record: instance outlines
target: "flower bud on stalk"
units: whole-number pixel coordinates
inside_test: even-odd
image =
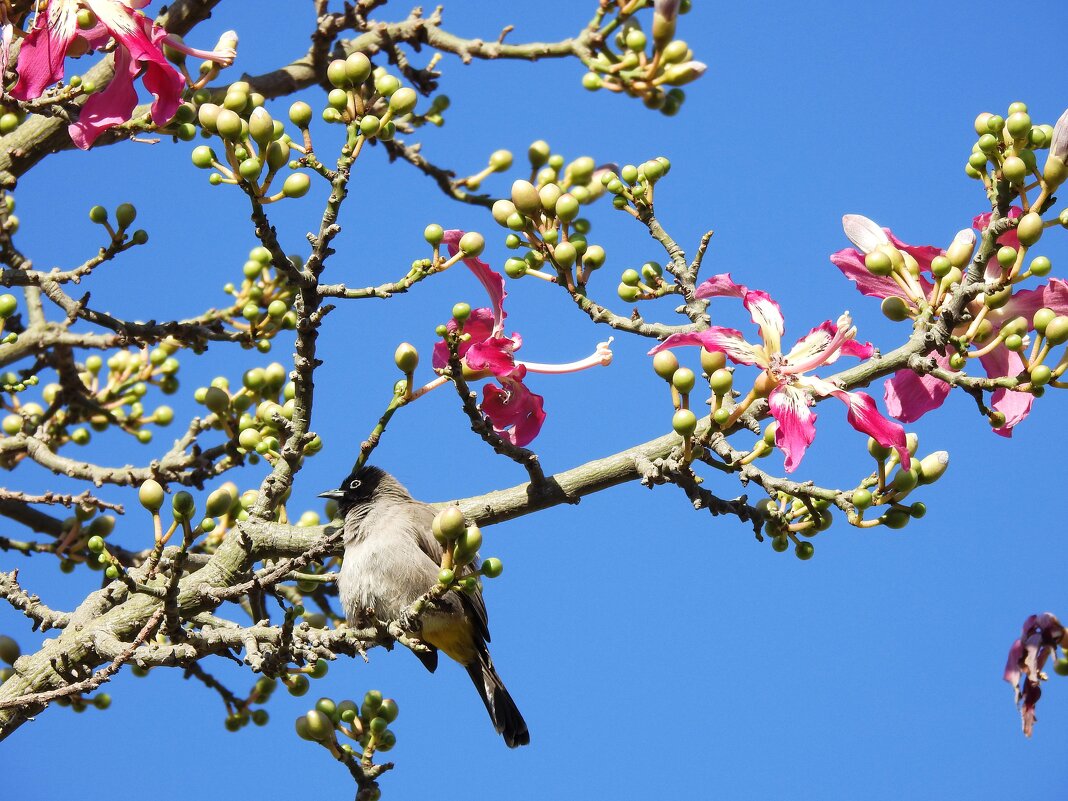
[[[1054,127],[1046,163],[1043,172],[1043,178],[1047,186],[1047,191],[1051,192],[1062,184],[1068,177],[1068,123],[1068,109],[1061,116]]]

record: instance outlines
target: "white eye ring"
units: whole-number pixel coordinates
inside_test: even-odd
[[[349,484],[349,490],[355,490],[359,488],[362,482],[358,479],[353,479]]]

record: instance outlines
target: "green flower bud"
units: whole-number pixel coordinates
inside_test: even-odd
[[[395,363],[400,370],[406,374],[414,372],[418,364],[419,358],[418,352],[414,346],[406,342],[398,346],[395,352]]]
[[[398,706],[393,699],[383,699],[379,708],[379,716],[385,719],[388,723],[392,723],[397,719],[399,712]]]
[[[893,271],[893,264],[889,255],[883,251],[879,250],[875,250],[865,255],[865,265],[872,274],[878,276],[889,276]]]
[[[722,397],[731,391],[733,383],[733,373],[728,369],[724,368],[720,368],[715,370],[710,374],[709,379],[710,388],[717,397]]]
[[[1014,155],[1005,158],[1002,165],[1002,174],[1006,180],[1014,184],[1019,184],[1023,183],[1028,174],[1026,163],[1022,159]]]
[[[582,259],[584,267],[589,270],[598,269],[603,265],[606,259],[606,255],[604,249],[598,245],[589,245],[586,249]]]
[[[216,121],[216,126],[219,134],[225,139],[232,141],[236,141],[241,138],[243,131],[243,121],[237,112],[226,108],[218,110]]]
[[[172,510],[176,519],[189,519],[195,514],[195,502],[192,495],[188,492],[184,491],[180,491],[172,497]]]
[[[436,246],[440,244],[443,239],[444,233],[442,226],[435,224],[429,224],[424,230],[424,239],[431,245]]]
[[[526,273],[528,269],[528,263],[522,259],[513,257],[506,260],[504,266],[505,273],[510,277],[517,279],[523,277]]]
[[[249,158],[242,161],[239,165],[238,172],[241,177],[249,181],[256,181],[262,172],[263,166],[261,161],[257,158]]]
[[[455,579],[455,572],[451,569],[446,568],[439,571],[438,582],[444,586],[451,586]]]
[[[578,254],[574,245],[569,242],[559,242],[553,249],[553,256],[558,265],[563,268],[569,268],[575,263]]]
[[[99,554],[103,552],[105,548],[105,544],[103,538],[100,536],[96,535],[89,538],[87,543],[87,547],[90,552],[95,554]]]
[[[459,322],[464,322],[470,317],[471,311],[470,305],[466,303],[458,303],[453,306],[452,313],[453,318]]]
[[[1039,387],[1043,386],[1048,383],[1052,378],[1052,372],[1050,368],[1044,364],[1031,367],[1030,374],[1030,381],[1032,386]]]
[[[1033,318],[1033,326],[1039,334],[1044,335],[1048,324],[1054,320],[1057,316],[1053,310],[1048,308],[1042,308],[1037,311]]]
[[[528,157],[532,167],[536,169],[546,164],[550,156],[551,152],[549,144],[543,140],[537,140],[531,144],[528,150]]]
[[[500,199],[495,202],[491,210],[491,214],[494,220],[501,226],[507,226],[509,217],[517,213],[516,207],[510,200],[504,199]]]
[[[697,421],[696,415],[690,409],[680,409],[673,414],[672,425],[675,432],[679,435],[685,438],[692,436],[696,429]]]
[[[852,496],[852,504],[859,510],[863,510],[869,508],[874,500],[870,490],[859,488],[854,490]]]
[[[1044,256],[1038,256],[1030,262],[1029,269],[1031,274],[1037,277],[1043,277],[1049,274],[1052,267],[1050,259]]]
[[[481,567],[481,573],[488,578],[495,578],[500,576],[503,571],[503,565],[500,559],[493,557],[485,559]]]
[[[896,295],[892,295],[885,298],[881,304],[881,312],[890,320],[896,322],[901,322],[911,317],[911,313],[908,305],[904,299]]]
[[[1025,343],[1023,337],[1017,334],[1010,334],[1005,337],[1004,344],[1008,350],[1019,353],[1024,349]]]
[[[805,561],[811,559],[814,554],[814,546],[809,542],[803,542],[805,541],[797,543],[795,547],[795,554],[798,559]]]
[[[617,288],[617,294],[624,302],[632,302],[636,300],[641,293],[640,289],[638,287],[630,286],[624,283],[620,283]]]
[[[211,411],[221,415],[228,411],[230,404],[230,396],[226,391],[215,386],[211,386],[206,390],[203,402],[206,407]]]
[[[1019,111],[1010,114],[1006,121],[1005,127],[1012,136],[1017,139],[1025,137],[1030,133],[1032,125],[1032,121],[1029,115],[1024,111]]]
[[[885,526],[892,529],[899,529],[903,528],[907,525],[911,518],[908,512],[900,509],[890,509],[878,519]]]
[[[948,468],[949,464],[949,454],[945,451],[936,451],[923,458],[919,463],[919,484],[929,484],[933,483],[942,477]]]
[[[4,417],[2,424],[2,428],[4,433],[10,436],[16,435],[21,432],[25,421],[21,415],[12,413]]]
[[[216,159],[214,152],[211,148],[205,145],[201,145],[193,149],[191,156],[192,162],[196,167],[203,169],[208,169],[212,167],[213,163]]]
[[[400,116],[409,113],[414,110],[418,100],[418,95],[415,90],[407,87],[397,89],[390,97],[389,102],[389,108],[393,111],[395,115]]]
[[[1045,325],[1044,334],[1048,343],[1052,346],[1056,346],[1068,341],[1068,317],[1061,315],[1057,315]]]
[[[371,63],[367,56],[362,53],[357,52],[349,55],[346,59],[344,68],[345,76],[349,83],[353,85],[359,85],[366,81],[371,75],[373,68]]]
[[[458,245],[461,252],[467,257],[477,257],[482,253],[485,247],[485,242],[484,238],[480,233],[471,231],[464,234],[460,239]]]
[[[268,143],[274,139],[275,128],[273,119],[270,114],[266,109],[261,107],[254,110],[249,118],[249,132],[251,136],[261,147],[265,147]]]
[[[946,253],[946,257],[952,266],[962,270],[971,260],[975,245],[976,239],[974,231],[970,229],[964,229],[958,232]]]
[[[578,216],[580,208],[578,201],[570,194],[565,193],[560,196],[555,205],[555,212],[557,217],[564,222],[569,222],[573,220]]]
[[[674,387],[680,392],[684,394],[691,392],[695,385],[696,381],[695,375],[691,369],[681,367],[673,373],[671,380]]]
[[[327,71],[327,77],[330,84],[339,89],[343,89],[349,86],[349,79],[346,72],[346,61],[339,59],[335,59],[328,64]]]
[[[282,191],[285,197],[290,198],[300,198],[307,194],[310,188],[311,183],[308,175],[304,173],[293,173],[286,178],[283,184]]]
[[[432,531],[436,539],[443,544],[457,539],[466,532],[467,525],[462,511],[456,506],[450,506],[438,513],[434,518],[432,524]]]
[[[240,446],[248,450],[255,450],[260,443],[262,438],[260,431],[255,428],[246,428],[239,433],[238,439]]]
[[[915,468],[908,470],[899,470],[895,475],[892,481],[893,489],[899,493],[904,494],[908,493],[918,485],[919,477],[919,470]]]
[[[303,101],[297,101],[292,104],[289,109],[289,118],[293,124],[302,129],[307,129],[311,123],[313,111],[310,105]]]
[[[666,381],[670,381],[675,373],[679,368],[679,364],[677,358],[671,350],[663,350],[654,355],[652,362],[652,366],[655,373]]]
[[[89,211],[89,217],[92,222],[98,224],[104,224],[108,219],[108,212],[103,206],[95,205]]]
[[[134,222],[137,213],[135,207],[129,203],[122,203],[116,209],[116,220],[120,229],[126,229]]]
[[[401,86],[400,80],[395,76],[387,73],[383,73],[376,78],[374,84],[377,93],[384,97],[389,97],[399,90]]]
[[[523,180],[518,180],[513,183],[511,190],[511,199],[516,208],[522,213],[528,216],[533,216],[541,212],[542,208],[539,192],[530,182]]]
[[[641,276],[635,269],[627,269],[621,274],[621,282],[629,286],[637,286],[641,281]]]
[[[885,460],[890,456],[891,450],[890,448],[886,448],[881,445],[873,438],[869,437],[868,444],[868,451],[876,460]]]
[[[163,489],[159,483],[152,479],[148,479],[143,483],[139,489],[139,501],[145,509],[153,513],[158,512],[162,505],[164,498],[164,493]]]

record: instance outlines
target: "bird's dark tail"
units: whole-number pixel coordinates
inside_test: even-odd
[[[495,669],[487,649],[483,646],[480,650],[478,659],[465,667],[486,707],[496,731],[502,735],[508,747],[513,748],[530,743],[530,738],[526,723]]]

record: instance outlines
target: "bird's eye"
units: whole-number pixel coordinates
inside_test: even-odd
[[[361,485],[361,481],[358,479],[353,479],[349,484],[349,489],[354,490],[358,489]]]

